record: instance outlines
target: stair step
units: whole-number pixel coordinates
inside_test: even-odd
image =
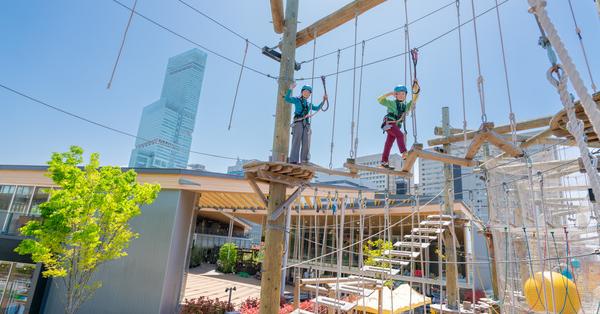
[[[448,226],[452,223],[451,221],[435,220],[426,220],[420,222],[420,225],[425,226]]]
[[[336,285],[334,284],[333,283],[332,288],[333,289],[345,293],[358,295],[362,297],[367,297],[371,295],[374,291],[375,290],[369,289],[364,289],[361,287],[354,286],[342,284],[339,285],[339,288],[336,289]]]
[[[321,296],[317,296],[314,301],[320,305],[323,305],[334,309],[338,309],[342,311],[348,311],[352,310],[355,306],[355,305],[356,304],[345,301],[327,297]]]
[[[387,263],[395,265],[407,266],[411,263],[410,262],[403,260],[396,259],[390,258],[386,258],[379,257],[372,259],[377,262]]]
[[[418,235],[415,235],[411,234],[409,235],[405,235],[404,237],[405,239],[409,239],[424,240],[436,240],[439,238],[436,236]]]
[[[414,252],[398,250],[386,250],[381,254],[384,256],[396,256],[412,258],[417,258],[420,254],[420,252]]]
[[[397,275],[398,274],[400,270],[399,269],[391,268],[387,268],[372,266],[363,266],[361,269],[362,271],[378,273],[383,274],[393,275]]]
[[[312,312],[300,309],[296,309],[289,314],[315,314]]]
[[[416,234],[420,232],[423,233],[430,233],[439,234],[443,232],[445,230],[441,228],[414,228],[410,231],[414,234]]]
[[[453,216],[449,215],[428,215],[427,218],[429,220],[453,220],[454,218]]]
[[[377,279],[368,277],[361,276],[351,275],[347,278],[355,279],[356,281],[351,283],[349,282],[344,283],[347,285],[361,285],[362,283],[366,283],[378,285],[383,285],[385,281]]]
[[[424,249],[429,247],[431,243],[415,242],[403,241],[399,241],[393,244],[394,247],[412,247]]]

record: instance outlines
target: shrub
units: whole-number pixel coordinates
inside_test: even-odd
[[[220,248],[219,253],[219,257],[218,264],[221,271],[225,273],[233,273],[236,265],[237,257],[237,246],[233,243],[226,243]]]
[[[200,297],[196,299],[185,299],[185,303],[183,304],[181,309],[180,314],[223,314],[227,311],[234,311],[234,306],[228,306],[227,301],[221,301],[218,299],[212,300],[206,297]]]
[[[195,246],[192,248],[190,260],[190,265],[189,265],[191,268],[200,266],[203,261],[204,263],[203,258],[204,250],[201,248]]]

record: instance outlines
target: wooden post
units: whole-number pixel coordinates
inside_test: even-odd
[[[493,292],[496,299],[500,297],[498,285],[497,269],[496,265],[495,252],[493,238],[491,231],[487,230],[485,232],[486,241],[488,246],[488,252],[491,262],[490,262],[492,274],[491,275]],[[508,276],[506,276],[505,280],[508,280]]]
[[[383,286],[380,286],[378,290],[378,314],[383,314]]]
[[[300,288],[300,279],[301,279],[298,275],[295,279],[294,298],[294,309],[298,309],[299,308]]]
[[[459,301],[457,279],[457,263],[455,241],[453,237],[455,230],[444,232],[444,243],[446,247],[446,255],[447,259],[446,268],[446,289],[448,302],[447,305],[449,309],[456,310],[459,308]],[[453,166],[450,164],[444,164],[444,195],[443,199],[444,203],[444,209],[443,214],[452,216],[454,215],[453,208]],[[449,107],[442,107],[442,125],[444,129],[444,133],[446,137],[450,136],[449,113]],[[443,145],[444,151],[448,154],[450,154],[451,145],[449,143]],[[453,224],[449,228],[454,228]]]
[[[278,83],[277,102],[272,154],[272,161],[285,161],[289,148],[289,128],[291,117],[291,107],[285,103],[284,96],[293,80],[294,74],[298,8],[299,0],[287,0],[284,24],[284,33],[281,48],[282,53]],[[268,220],[265,241],[265,256],[261,281],[261,294],[260,313],[275,313],[279,312],[281,269],[283,250],[284,224],[284,215],[280,215],[276,220]],[[279,183],[269,183],[269,197],[267,211],[267,218],[286,200],[286,185]]]
[[[336,291],[332,289],[333,290],[329,290],[328,295],[329,298],[335,299],[336,297]],[[328,314],[336,314],[336,310],[334,308],[330,307],[328,307]]]

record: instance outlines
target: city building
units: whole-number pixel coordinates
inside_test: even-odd
[[[144,107],[139,125],[135,147],[132,151],[129,166],[140,168],[186,168],[188,163],[194,128],[206,63],[207,54],[199,49],[192,49],[169,59],[166,72],[161,95],[158,100],[148,106]]]
[[[187,169],[194,170],[199,170],[204,171],[206,170],[206,166],[201,164],[189,164],[187,167]]]
[[[368,171],[360,171],[358,172],[360,179],[374,184],[376,190],[382,192],[387,191],[391,194],[396,194],[396,181],[394,177],[380,173]],[[360,156],[355,159],[356,164],[371,167],[380,167],[381,163],[381,154],[371,154],[373,155]],[[389,165],[397,170],[402,169],[403,161],[400,155],[396,154],[391,154],[389,158]]]
[[[254,159],[252,160],[246,160],[240,159],[238,158],[235,165],[231,166],[229,166],[227,170],[227,174],[240,176],[244,176],[244,173],[243,166],[249,162],[258,161]]]

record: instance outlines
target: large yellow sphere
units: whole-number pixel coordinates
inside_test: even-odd
[[[524,292],[527,302],[532,310],[539,312],[545,311],[554,312],[565,314],[576,314],[581,306],[579,297],[575,283],[559,273],[546,271],[542,275],[542,272],[538,272],[531,278],[526,281],[524,287]],[[546,297],[548,301],[546,303]]]

